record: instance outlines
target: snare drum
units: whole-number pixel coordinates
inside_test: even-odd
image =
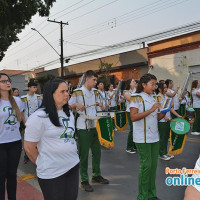
[[[170,145],[169,152],[167,152],[171,155],[176,155],[180,154],[183,150],[187,136],[187,134],[190,130],[190,125],[185,119],[179,118],[174,118],[170,123],[170,129],[171,127],[170,134]]]

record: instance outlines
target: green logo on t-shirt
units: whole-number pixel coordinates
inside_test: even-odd
[[[8,112],[8,116],[5,122],[3,123],[5,124],[14,125],[18,122],[14,121],[16,120],[13,110],[10,106],[7,106],[3,108],[3,112]]]
[[[65,129],[61,136],[60,135],[61,140],[63,138],[73,138],[74,128],[73,127],[69,127],[69,117],[68,119],[64,117],[59,117],[61,120],[62,124],[65,128]],[[71,131],[67,133],[68,128],[69,129],[71,129]]]

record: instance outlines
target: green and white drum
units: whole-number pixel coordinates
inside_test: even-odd
[[[169,152],[167,152],[171,155],[177,155],[181,153],[183,151],[186,139],[187,139],[187,134],[190,130],[190,124],[184,119],[180,118],[176,118],[172,120],[171,119],[170,126],[171,129],[170,134],[170,145]]]
[[[97,121],[96,125],[96,129],[98,134],[98,138],[101,145],[105,147],[110,149],[114,147],[114,133],[112,121],[111,116],[107,116],[103,117],[100,117]]]
[[[127,128],[128,124],[128,119],[126,111],[118,111],[120,112],[115,112],[114,120],[115,124],[115,127],[118,129],[116,130],[123,131]]]

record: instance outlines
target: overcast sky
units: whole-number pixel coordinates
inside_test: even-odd
[[[118,43],[148,35],[198,21],[200,20],[199,14],[200,2],[199,0],[57,0],[57,2],[53,5],[49,19],[58,21],[69,22],[69,25],[64,26],[63,30],[64,40],[64,57],[68,56]],[[10,46],[4,58],[0,63],[0,70],[5,69],[13,69],[28,70],[36,68],[57,59],[57,63],[45,68],[48,69],[60,67],[59,61],[60,47],[60,28],[59,24],[47,22],[47,18],[44,18],[34,16],[30,25],[26,26],[26,29],[19,34],[19,41]],[[110,51],[110,52],[103,53],[90,57],[84,57],[69,61],[68,65],[69,65],[98,57],[102,57],[114,53]],[[56,50],[58,54],[53,50],[39,34],[30,28],[36,28],[49,42]],[[118,51],[123,51],[130,50],[129,46],[129,49],[123,48]],[[139,45],[130,48],[140,48],[142,46]]]

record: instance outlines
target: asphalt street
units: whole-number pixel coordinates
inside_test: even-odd
[[[116,132],[114,140],[115,144],[114,148],[111,150],[106,149],[102,147],[102,151],[101,168],[102,176],[110,180],[110,185],[94,185],[94,192],[89,193],[79,189],[78,200],[137,200],[138,184],[138,180],[139,160],[137,154],[130,154],[125,151],[126,147],[126,143],[128,134],[128,129],[123,132]],[[165,179],[170,175],[165,175],[165,168],[168,167],[174,169],[176,168],[181,169],[184,167],[189,168],[189,169],[194,168],[195,163],[200,153],[200,136],[194,136],[189,134],[188,138],[186,142],[185,147],[182,154],[175,156],[175,158],[168,161],[166,161],[159,159],[158,163],[156,184],[157,186],[157,196],[163,200],[182,200],[184,196],[185,186],[167,186],[165,183]],[[26,181],[18,181],[18,200],[43,200],[41,193],[36,177]],[[23,153],[18,170],[18,177],[19,177],[25,174],[35,174],[35,165],[30,162],[27,165],[23,164]],[[91,155],[90,153],[89,162],[89,174],[91,178]]]

